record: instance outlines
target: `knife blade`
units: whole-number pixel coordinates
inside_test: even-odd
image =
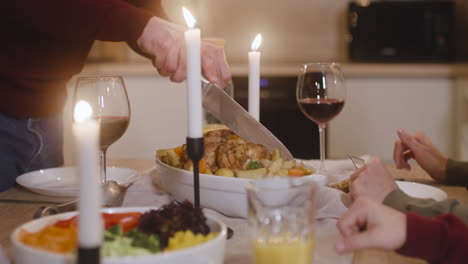
[[[292,155],[283,143],[274,136],[271,132],[255,119],[240,105],[230,96],[219,87],[203,78],[202,79],[203,107],[209,113],[229,128],[235,133],[246,141],[251,142],[265,146],[269,151],[273,151],[274,149],[278,149],[282,158],[288,160],[293,159]]]

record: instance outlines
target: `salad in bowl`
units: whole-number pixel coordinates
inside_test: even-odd
[[[199,209],[194,208],[191,203],[185,202],[180,204],[174,202],[158,209],[145,207],[141,208],[111,208],[103,209],[102,214],[104,225],[104,233],[101,254],[104,263],[116,264],[121,263],[185,263],[189,262],[194,263],[222,263],[224,258],[224,247],[226,238],[226,228],[224,224],[211,215],[206,215]],[[77,212],[72,212],[42,218],[29,222],[17,228],[12,234],[11,239],[13,243],[15,263],[61,263],[72,263],[76,262],[77,231],[79,216]]]

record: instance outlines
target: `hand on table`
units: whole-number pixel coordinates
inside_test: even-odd
[[[414,158],[417,162],[431,177],[440,182],[444,181],[446,177],[445,171],[446,169],[447,159],[437,148],[423,132],[417,132],[412,135],[402,129],[398,129],[397,133],[400,139],[395,142],[394,151],[394,160],[395,164],[398,169],[412,169],[408,163],[408,160]]]
[[[371,248],[389,250],[394,250],[402,247],[406,239],[406,216],[400,212],[371,200],[363,198],[358,198],[351,206],[347,212],[337,221],[337,226],[343,238],[336,245],[336,251],[339,253],[347,253],[358,249]]]
[[[397,186],[393,177],[387,169],[385,164],[379,159],[375,159],[368,163],[363,167],[357,170],[351,175],[350,180],[351,181],[350,188],[350,194],[353,200],[355,200],[360,197],[366,197],[370,199],[374,200],[378,202],[382,202],[388,194],[392,191],[397,188]]]
[[[183,82],[186,78],[186,54],[184,33],[186,29],[185,27],[169,22],[157,17],[153,17],[148,22],[137,42],[142,51],[152,56],[152,61],[154,66],[162,76],[170,76],[170,79],[175,82]],[[231,74],[228,66],[226,60],[223,46],[213,44],[206,41],[202,41],[201,46],[201,55],[202,73],[209,81],[218,85],[221,87],[225,87],[231,79]]]

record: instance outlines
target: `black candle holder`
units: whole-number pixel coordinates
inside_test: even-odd
[[[199,175],[199,163],[202,158],[204,154],[204,138],[192,138],[188,137],[186,138],[187,146],[187,150],[188,156],[192,161],[193,165],[194,179],[194,200],[195,208],[200,208],[200,198]]]
[[[87,248],[79,246],[78,249],[78,264],[100,264],[100,247],[91,248]]]

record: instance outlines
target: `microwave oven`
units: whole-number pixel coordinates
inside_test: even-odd
[[[350,2],[348,6],[348,48],[350,60],[356,62],[450,62],[455,60],[455,3],[451,1],[424,1],[400,1]]]

